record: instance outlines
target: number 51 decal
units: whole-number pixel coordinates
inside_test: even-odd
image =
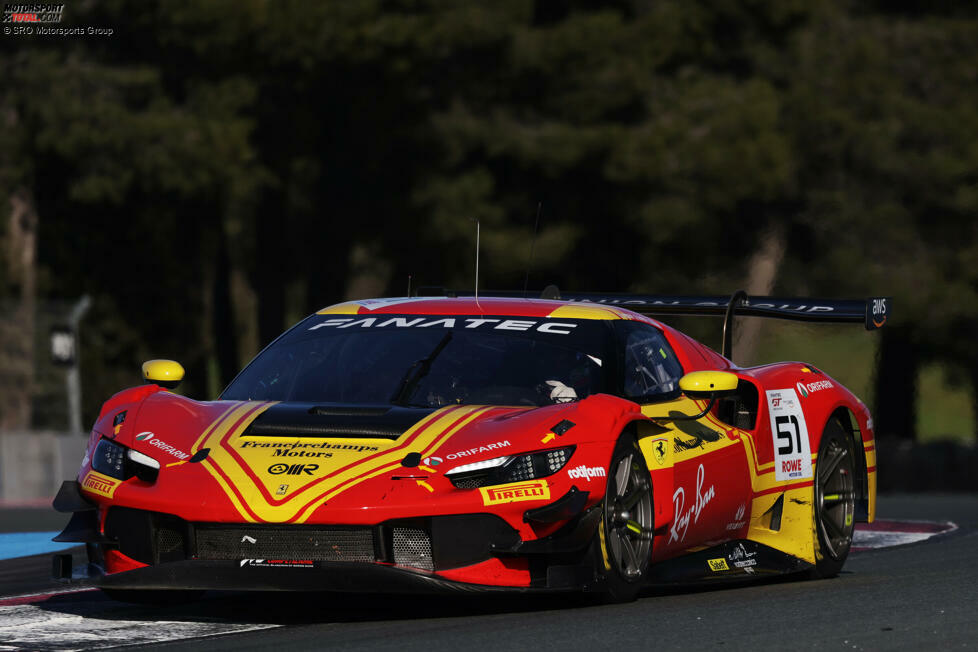
[[[766,392],[771,422],[771,426],[775,455],[775,472],[777,481],[792,480],[812,477],[811,454],[807,428],[799,400],[793,387],[788,389],[770,390]]]

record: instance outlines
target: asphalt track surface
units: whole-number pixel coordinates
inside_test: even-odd
[[[919,543],[853,553],[839,578],[815,581],[779,581],[712,588],[651,590],[631,604],[593,606],[573,597],[426,597],[260,593],[210,593],[200,601],[176,607],[134,606],[111,601],[95,590],[26,599],[22,607],[0,607],[0,649],[89,649],[125,645],[148,649],[262,650],[266,649],[417,650],[583,650],[588,649],[861,650],[978,649],[978,495],[931,495],[881,496],[878,513],[879,519],[953,521],[959,529]],[[61,590],[48,579],[50,554],[0,561],[0,605],[12,603],[2,597]],[[64,523],[61,515],[36,510],[0,511],[0,531],[57,530]],[[61,638],[29,638],[29,632],[52,632],[62,625],[70,632]],[[170,637],[171,643],[151,643]]]

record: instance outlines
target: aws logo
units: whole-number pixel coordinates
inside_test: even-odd
[[[291,465],[280,463],[268,466],[267,472],[273,475],[300,475],[302,474],[311,475],[320,468],[318,464],[297,464]]]

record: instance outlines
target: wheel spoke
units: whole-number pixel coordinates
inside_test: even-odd
[[[830,515],[823,513],[823,521],[828,529],[832,531],[834,538],[845,538],[846,534],[840,528],[836,522],[832,519]]]
[[[829,479],[836,468],[845,456],[846,456],[847,452],[845,449],[835,448],[830,450],[830,457],[827,464],[823,465],[819,465],[818,473],[820,481],[824,484]]]
[[[646,486],[643,484],[639,484],[632,492],[621,499],[621,506],[623,510],[630,511],[642,498],[646,493]]]
[[[822,537],[826,544],[830,548],[830,552],[833,556],[835,554],[835,550],[832,544],[832,538],[829,534],[824,519],[820,519],[819,526],[821,530]]]
[[[632,455],[630,454],[620,461],[616,470],[616,475],[615,479],[617,496],[621,496],[625,494],[625,490],[627,487],[631,467]]]
[[[612,529],[608,538],[608,542],[611,549],[611,557],[618,563],[622,558],[622,550],[621,539],[616,529]]]
[[[626,571],[630,573],[637,571],[640,567],[637,555],[630,541],[627,537],[623,536],[621,539],[622,546],[625,552],[625,556],[627,557],[626,564]]]

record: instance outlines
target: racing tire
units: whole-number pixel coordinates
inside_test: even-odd
[[[116,601],[138,604],[161,605],[176,605],[194,601],[204,594],[203,590],[153,590],[100,588],[101,592],[107,597]]]
[[[833,416],[826,425],[822,435],[814,472],[814,493],[813,512],[815,535],[815,566],[809,573],[813,579],[836,577],[841,570],[851,547],[855,522],[855,456],[853,438],[837,418]]]
[[[627,433],[620,438],[613,452],[607,475],[607,486],[602,505],[602,518],[592,545],[593,563],[601,593],[593,596],[602,602],[617,603],[633,601],[645,584],[652,551],[654,524],[651,478],[643,456],[635,439]]]

